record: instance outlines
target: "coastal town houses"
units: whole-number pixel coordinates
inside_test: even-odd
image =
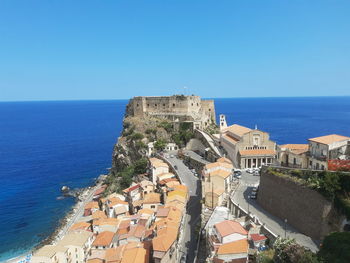
[[[252,129],[236,124],[226,127],[226,124],[221,125],[220,121],[220,143],[227,153],[230,160],[232,160],[235,167],[243,169],[248,168],[260,167],[263,165],[269,165],[274,163],[276,159],[276,143],[269,138],[269,133],[261,131],[256,128]],[[223,123],[227,123],[224,120]]]
[[[157,158],[149,158],[149,165],[151,180],[153,184],[156,184],[157,182],[158,175],[163,174],[169,173],[169,167],[166,163],[161,160]]]
[[[31,259],[31,262],[36,263],[68,263],[68,257],[69,259],[68,252],[68,247],[53,245],[45,245],[34,253]]]
[[[36,251],[33,256],[34,262],[61,263],[120,263],[179,262],[178,242],[189,196],[187,186],[181,184],[174,174],[170,177],[161,178],[161,176],[169,173],[169,167],[164,161],[152,159],[155,163],[160,164],[160,170],[155,173],[156,183],[146,180],[136,182],[122,191],[123,195],[113,193],[105,197],[101,196],[97,201],[90,202],[85,206],[84,215],[74,224],[70,227],[69,231],[56,245],[46,246]],[[138,203],[137,209],[134,209],[134,203]]]
[[[331,160],[337,160],[335,159],[343,160],[350,159],[350,137],[334,134],[324,136],[312,138],[309,139],[309,169],[321,170],[328,169],[328,162]]]
[[[233,178],[233,167],[232,162],[228,159],[223,157],[218,159],[217,162],[206,164],[202,172],[202,192],[205,199],[205,206],[210,207],[220,206],[225,197],[231,190],[231,185]]]
[[[248,232],[239,222],[231,220],[224,220],[215,224],[214,224],[209,233],[208,240],[210,252],[210,257],[217,260],[218,258],[222,262],[247,262],[248,258],[248,251],[249,247],[248,238]]]
[[[308,167],[308,157],[309,145],[307,144],[283,144],[285,145],[280,145],[278,148],[278,160],[281,166],[295,168],[307,169]]]
[[[90,251],[92,242],[93,242],[94,238],[92,232],[86,231],[81,231],[77,232],[71,232],[67,234],[64,238],[57,243],[58,246],[68,247],[68,253],[70,256],[68,260],[69,263],[71,260],[77,263],[81,263],[86,261],[87,256]]]
[[[347,160],[350,160],[350,137],[334,134],[318,137],[308,139],[309,144],[286,144],[278,146],[278,160],[281,166],[293,168],[309,169],[318,170],[328,170],[329,163],[338,161],[341,162],[347,162]]]

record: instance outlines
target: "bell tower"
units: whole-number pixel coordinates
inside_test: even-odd
[[[226,128],[227,128],[226,118],[224,114],[220,114],[219,118],[220,116],[220,131]]]

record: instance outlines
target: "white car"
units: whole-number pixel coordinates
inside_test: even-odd
[[[251,174],[255,171],[251,168],[249,168],[245,171]]]

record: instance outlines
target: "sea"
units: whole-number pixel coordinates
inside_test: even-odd
[[[0,109],[0,262],[26,253],[41,241],[50,235],[60,220],[71,208],[74,203],[74,198],[61,198],[60,188],[64,185],[74,188],[86,187],[92,184],[95,178],[106,172],[111,165],[113,147],[121,131],[124,112],[128,100],[111,100],[107,101],[72,101],[28,102],[0,102]],[[296,98],[231,98],[215,99],[216,115],[225,114],[229,125],[235,123],[269,132],[270,138],[279,144],[294,143],[308,143],[306,139],[333,133],[350,136],[350,97],[301,97]]]

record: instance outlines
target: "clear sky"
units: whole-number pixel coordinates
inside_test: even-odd
[[[95,1],[50,0],[46,1],[22,0],[0,0],[0,101],[25,100],[102,99],[121,99],[139,95],[166,95],[183,93],[186,85],[188,94],[194,93],[206,97],[310,96],[337,96],[350,95],[350,1],[324,0],[227,0],[199,1],[191,0],[153,0],[135,1],[129,0]]]

